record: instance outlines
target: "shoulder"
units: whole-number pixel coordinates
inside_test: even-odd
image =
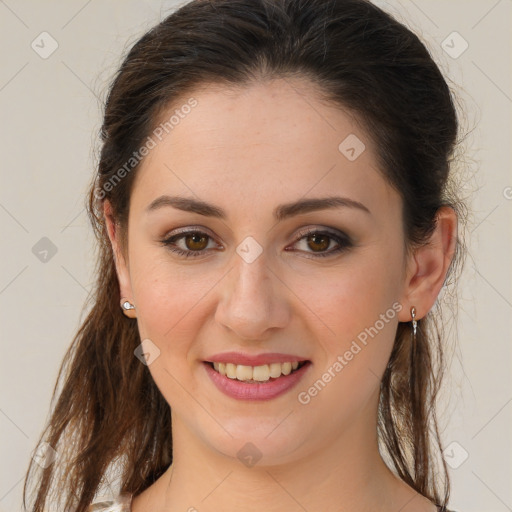
[[[90,505],[87,512],[131,512],[131,507],[133,495],[130,493],[122,493],[113,499],[97,501]]]

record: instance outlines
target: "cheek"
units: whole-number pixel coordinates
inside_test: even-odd
[[[303,286],[302,296],[307,297],[307,303],[334,332],[332,337],[344,340],[354,337],[365,328],[374,324],[392,305],[397,299],[399,287],[398,285],[399,273],[397,268],[387,264],[381,259],[373,258],[366,260],[361,257],[357,263],[331,270],[323,275],[319,272],[314,280],[309,280]]]
[[[317,373],[329,368],[342,357],[343,371],[335,372],[351,382],[367,379],[373,373],[375,383],[384,370],[393,346],[398,320],[398,313],[403,306],[397,301],[400,296],[401,257],[397,250],[381,245],[378,251],[375,247],[350,260],[346,259],[346,266],[333,269],[323,275],[319,274],[315,280],[309,280],[303,286],[301,296],[307,297],[307,304],[315,313],[312,336],[321,344],[326,358],[321,360]]]
[[[138,250],[134,252],[131,262],[132,286],[137,303],[137,311],[138,325],[141,339],[150,338],[166,355],[166,360],[172,359],[181,363],[186,359],[196,357],[194,341],[198,336],[198,332],[206,320],[199,317],[203,312],[208,299],[208,294],[220,280],[221,274],[205,271],[194,265],[180,265],[173,262],[166,252],[158,249]]]
[[[321,286],[316,286],[309,291],[308,300],[316,314],[329,328],[328,336],[322,322],[317,321],[318,330],[311,333],[323,350],[311,376],[299,389],[298,399],[310,417],[321,416],[327,407],[330,412],[331,421],[341,426],[359,413],[379,391],[381,377],[387,364],[393,346],[400,306],[397,300],[397,286],[398,272],[379,262],[365,262],[361,259],[358,264],[351,265],[349,270],[340,270],[328,280],[316,280],[317,285],[328,285],[329,293],[321,293]]]
[[[132,284],[137,302],[137,320],[141,340],[149,339],[160,349],[159,357],[148,367],[153,379],[167,401],[174,408],[181,411],[190,405],[190,393],[194,393],[195,385],[190,373],[197,363],[199,356],[199,348],[195,342],[206,319],[198,317],[204,310],[203,305],[209,291],[218,280],[204,273],[200,273],[191,266],[185,269],[181,268],[158,255],[156,257],[147,259],[133,260],[133,271],[134,279]]]

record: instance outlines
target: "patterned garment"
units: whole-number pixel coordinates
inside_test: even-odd
[[[113,500],[106,501],[96,502],[89,506],[88,512],[131,512],[131,506],[132,502],[133,494],[129,493],[122,493]]]

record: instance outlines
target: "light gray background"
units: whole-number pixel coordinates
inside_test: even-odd
[[[74,0],[65,2],[0,0],[0,65],[1,167],[0,210],[1,239],[0,294],[1,377],[0,416],[0,512],[20,510],[23,477],[49,411],[50,399],[61,360],[83,317],[82,307],[93,282],[92,234],[84,208],[84,194],[93,172],[101,115],[100,105],[123,50],[178,4],[174,2]],[[452,469],[452,508],[462,512],[504,512],[512,509],[512,446],[511,323],[512,297],[511,274],[512,179],[511,170],[511,0],[406,1],[377,2],[419,33],[458,92],[466,110],[465,129],[470,129],[462,165],[470,170],[467,193],[473,192],[473,215],[468,230],[469,255],[460,288],[461,297],[458,324],[458,343],[447,378],[442,413],[445,445],[454,442],[446,456],[456,468]],[[58,49],[45,60],[30,47],[33,40],[42,47],[40,34],[46,30],[58,43]],[[58,251],[43,261],[32,250],[43,236],[50,239]],[[456,30],[470,46],[456,59],[443,50],[443,40],[457,52],[464,43],[451,34]],[[470,456],[460,465],[465,450]]]

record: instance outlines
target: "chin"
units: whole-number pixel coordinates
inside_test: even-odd
[[[249,468],[254,465],[263,466],[275,466],[296,461],[313,436],[304,430],[304,424],[291,423],[298,420],[293,413],[283,421],[287,414],[278,417],[266,418],[247,418],[239,417],[222,423],[227,432],[218,428],[213,431],[211,427],[202,433],[203,440],[216,451],[227,457],[237,459]],[[212,436],[212,432],[217,432],[218,436]]]

